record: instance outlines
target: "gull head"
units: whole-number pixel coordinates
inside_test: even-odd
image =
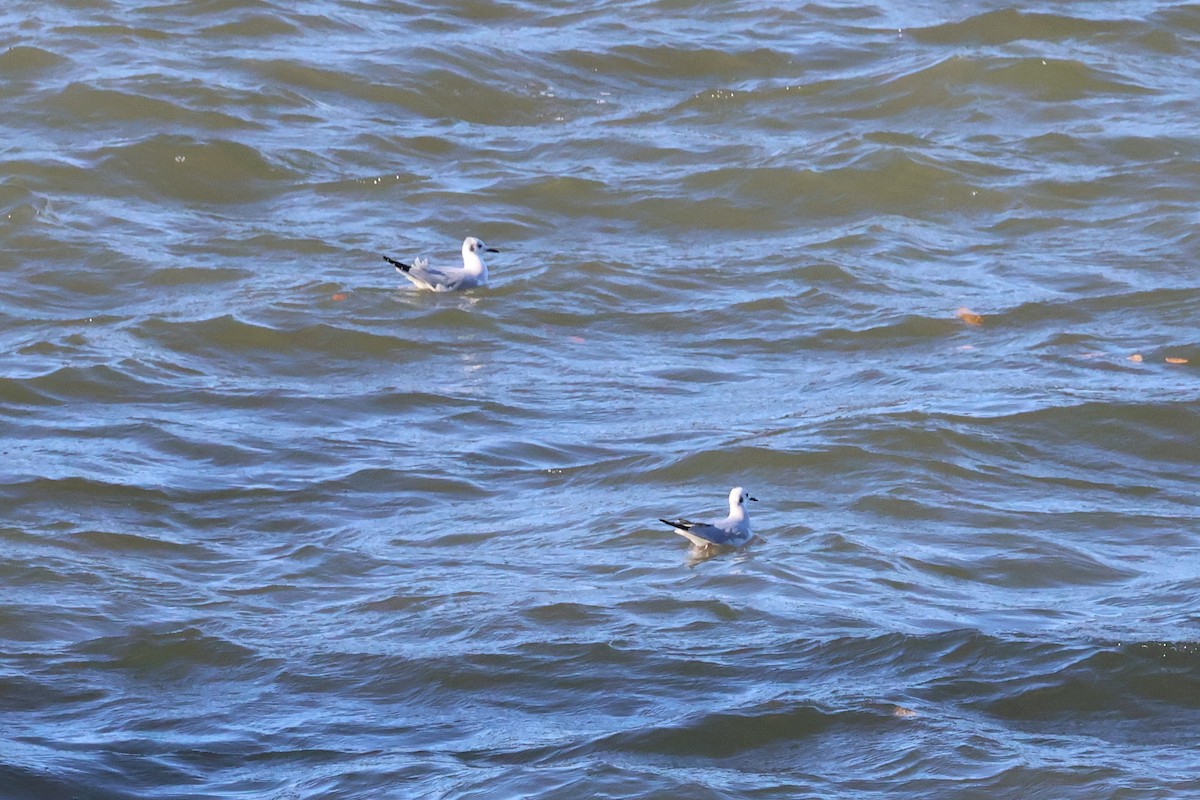
[[[465,259],[469,253],[476,254],[477,258],[479,253],[486,252],[499,252],[497,249],[488,247],[481,239],[469,235],[464,241],[462,251]]]
[[[743,487],[738,486],[731,489],[729,496],[729,502],[731,513],[745,506],[746,501],[753,501],[757,502],[757,499],[751,496]]]

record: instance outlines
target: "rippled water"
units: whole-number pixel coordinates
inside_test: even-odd
[[[6,798],[979,797],[1173,798],[1200,795],[1199,448],[1200,4],[1171,2],[694,3],[364,2],[164,1],[17,2],[0,11],[0,353],[0,795]],[[498,247],[491,289],[459,295],[412,292],[379,256],[453,258],[467,233]],[[656,517],[721,512],[730,485],[751,488],[760,546],[699,560]]]

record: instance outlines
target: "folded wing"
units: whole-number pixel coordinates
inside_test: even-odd
[[[672,521],[660,518],[660,521],[674,528],[676,533],[680,534],[696,545],[702,547],[712,544],[721,545],[726,544],[731,538],[731,533],[709,523],[697,523],[682,519]]]

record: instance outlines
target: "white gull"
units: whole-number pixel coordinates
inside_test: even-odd
[[[686,519],[668,520],[660,518],[660,521],[674,528],[676,533],[686,538],[699,548],[706,548],[712,546],[724,546],[741,547],[753,539],[746,501],[758,501],[738,485],[729,491],[729,515],[723,519],[706,522],[693,522]]]
[[[463,242],[462,251],[463,266],[459,267],[432,268],[428,266],[428,259],[415,258],[411,265],[400,262],[385,255],[384,260],[393,265],[402,275],[419,288],[434,291],[450,291],[463,290],[486,286],[488,281],[488,270],[481,257],[481,252],[500,252],[493,248],[487,247],[483,241],[475,237],[468,236]]]

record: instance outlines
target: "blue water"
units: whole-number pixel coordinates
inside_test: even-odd
[[[1200,6],[1168,2],[840,4],[526,3],[176,2],[150,6],[102,0],[52,5],[17,2],[0,13],[0,574],[0,798],[543,798],[1200,797],[1198,607],[1200,356],[1195,198],[1200,194]],[[459,295],[415,292],[380,256],[452,262],[467,234],[495,245],[489,288]],[[730,486],[747,486],[759,542],[741,551],[696,553],[657,518],[721,516]]]

